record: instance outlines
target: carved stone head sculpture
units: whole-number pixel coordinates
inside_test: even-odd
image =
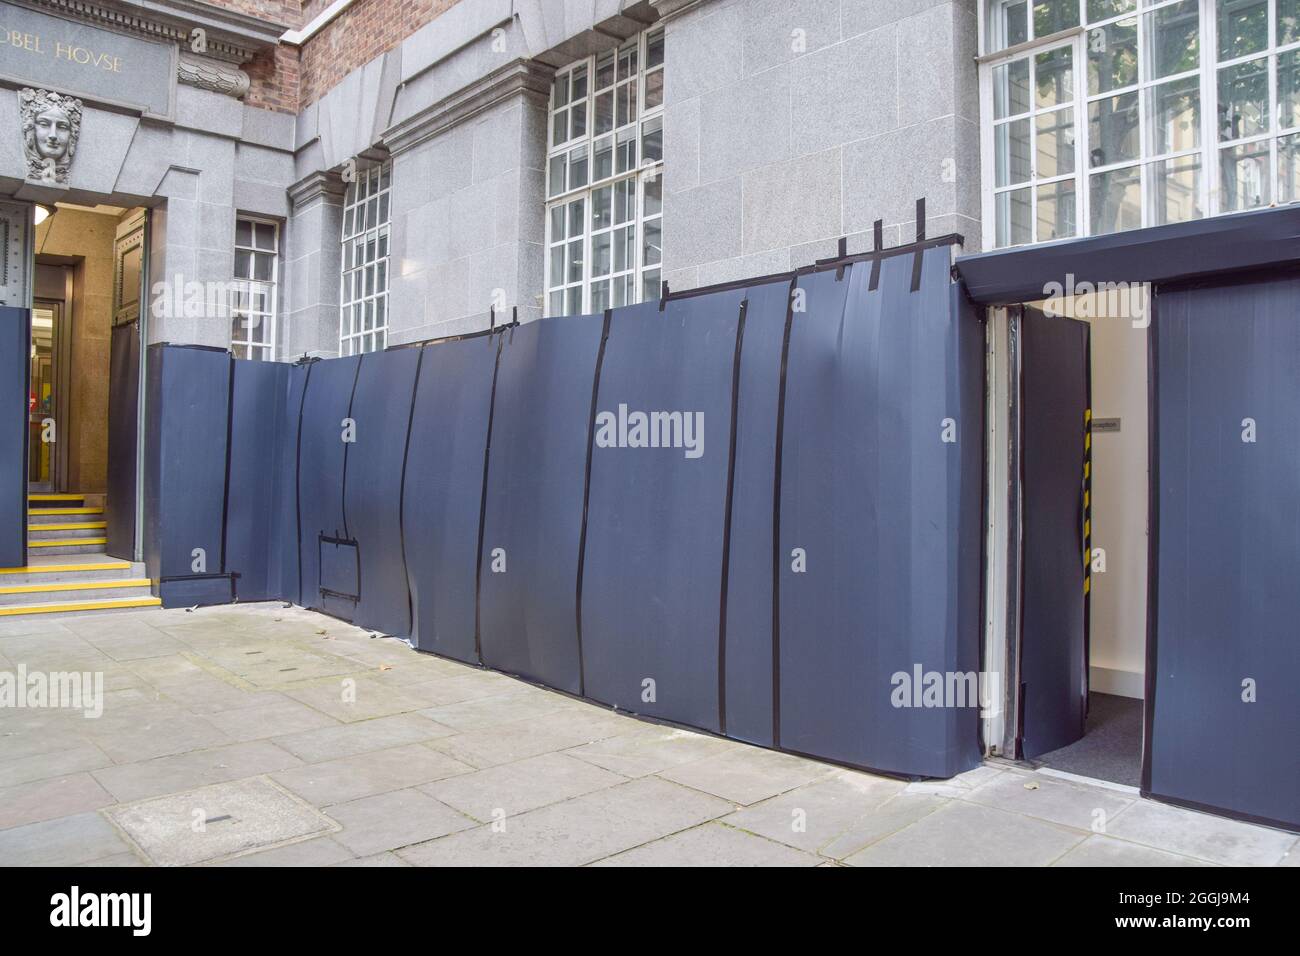
[[[52,185],[67,185],[69,170],[76,151],[82,115],[82,100],[49,91],[24,88],[19,93],[23,139],[28,165],[28,179]]]

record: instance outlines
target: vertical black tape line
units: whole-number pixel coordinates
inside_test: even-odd
[[[925,199],[921,198],[916,201],[916,240],[918,244],[924,242],[926,229],[925,214]],[[914,254],[911,281],[911,292],[917,292],[920,287],[924,249],[919,247]]]
[[[726,654],[730,543],[731,539],[734,481],[736,458],[738,407],[743,340],[748,304],[747,297],[740,305],[733,364],[730,437],[722,546],[719,626],[718,669],[719,734],[726,736]]]
[[[235,382],[235,358],[230,354],[228,377],[226,446],[225,453],[225,470],[223,488],[222,526],[221,535],[220,572],[225,573],[227,569],[227,545],[232,459],[233,413]],[[232,578],[232,597],[233,599],[234,584]]]
[[[595,423],[598,405],[598,397],[602,368],[611,327],[612,309],[605,309],[602,333],[595,366],[589,415],[582,512],[576,580],[575,618],[579,671],[579,696],[585,696],[585,667],[583,657],[582,632],[582,603],[586,545],[588,528],[588,513],[594,444]]]
[[[485,524],[492,433],[495,410],[495,399],[501,355],[506,335],[502,334],[498,339],[490,396],[480,500],[480,511],[477,540],[477,552],[475,582],[475,622],[474,629],[475,651],[478,662],[482,665],[481,640],[481,614],[480,601]]]
[[[842,261],[847,255],[847,237],[843,236],[839,238],[837,248],[837,255]],[[845,268],[842,262],[836,267],[836,282],[841,281],[844,274]]]
[[[399,539],[404,575],[408,590],[408,623],[407,630],[414,642],[414,625],[413,600],[405,538],[404,506],[405,496],[405,481],[410,448],[415,406],[425,349],[421,348],[417,363],[408,415],[408,424],[402,462],[402,470],[399,487]]]
[[[352,540],[348,528],[346,500],[347,470],[350,448],[354,442],[345,442],[341,488],[341,512],[343,520],[343,539]],[[354,374],[354,379],[350,396],[347,417],[355,429],[355,419],[353,413],[353,407],[360,370],[365,358],[364,352],[359,357]],[[356,437],[355,432],[353,436],[354,441]]]
[[[773,748],[780,749],[780,582],[782,562],[781,547],[781,493],[783,440],[787,382],[787,371],[793,319],[793,307],[798,278],[794,277],[790,284],[782,345],[776,427],[773,502],[772,618],[772,698]]]
[[[1154,726],[1157,689],[1158,645],[1160,522],[1160,460],[1159,345],[1160,323],[1159,307],[1161,288],[1155,285],[1148,296],[1147,362],[1148,378],[1147,390],[1148,400],[1148,563],[1142,764],[1139,789],[1144,797],[1152,793]]]
[[[295,504],[296,524],[297,576],[297,590],[298,604],[302,605],[302,546],[301,523],[300,479],[301,471],[301,447],[302,429],[306,397],[310,382],[310,377],[314,363],[310,363],[307,367],[298,413],[296,444],[295,469]]]
[[[872,259],[868,291],[876,291],[879,285],[881,270],[881,257],[878,255]],[[883,220],[877,218],[873,225],[873,251],[879,253],[883,247]]]

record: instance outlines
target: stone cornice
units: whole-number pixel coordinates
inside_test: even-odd
[[[547,99],[554,70],[534,60],[518,59],[472,83],[446,98],[395,124],[384,133],[381,141],[394,155],[410,149],[467,120],[498,103],[515,96],[522,96],[544,105]]]
[[[660,22],[666,22],[680,15],[690,9],[708,2],[708,0],[648,0],[649,4],[659,15]]]
[[[292,208],[296,210],[317,199],[323,199],[340,204],[347,190],[339,173],[324,171],[315,171],[288,188],[288,194]]]

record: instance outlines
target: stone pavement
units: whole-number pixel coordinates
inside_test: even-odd
[[[90,671],[104,674],[103,714],[93,719],[73,709],[0,708],[0,865],[510,865],[1241,865],[1297,865],[1298,836],[1141,800],[1129,792],[1085,785],[1011,767],[984,766],[953,780],[910,784],[646,722],[480,669],[414,652],[405,645],[300,609],[266,605],[0,622],[0,671]]]

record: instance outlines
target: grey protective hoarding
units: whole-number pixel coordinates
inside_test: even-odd
[[[716,731],[719,727],[719,665],[722,541],[728,485],[733,367],[743,289],[667,302],[663,312],[656,301],[613,311],[603,358],[594,432],[580,606],[585,695],[624,709]]]
[[[133,561],[135,557],[135,529],[136,519],[140,341],[138,321],[112,328],[110,343],[110,365],[108,407],[108,454],[105,505],[107,552],[110,556]]]
[[[401,520],[407,439],[422,350],[400,349],[362,355],[350,415],[355,425],[355,441],[348,446],[344,479],[344,513],[347,538],[356,541],[358,597],[353,618],[387,634],[406,637],[411,633],[410,595],[403,549]]]
[[[411,420],[413,439],[408,452],[402,506],[402,528],[418,648],[465,661],[479,662],[476,634],[476,576],[488,424],[500,334],[426,345]]]
[[[599,314],[528,323],[504,332],[493,407],[492,443],[485,509],[484,542],[480,568],[480,641],[484,664],[577,694],[581,691],[579,651],[576,628],[576,590],[593,385],[604,325]]]
[[[157,583],[164,607],[228,603],[234,598],[230,579],[222,566],[227,478],[227,448],[231,361],[227,352],[200,347],[154,345],[148,350],[147,384],[144,559],[148,576]]]
[[[978,764],[979,602],[968,576],[980,561],[978,492],[983,434],[982,373],[978,328],[954,305],[947,248],[927,249],[914,284],[914,256],[885,258],[874,289],[870,262],[801,278],[804,311],[794,310],[786,362],[779,484],[779,611],[776,730],[780,747],[909,776],[949,776]],[[943,692],[932,697],[935,680]]]
[[[27,526],[27,494],[29,394],[30,314],[29,310],[0,306],[0,465],[3,469],[0,473],[0,567],[20,567],[26,564]]]
[[[1295,689],[1300,680],[1300,643],[1295,636],[1300,606],[1300,436],[1296,421],[1300,399],[1300,279],[1294,274],[1238,282],[1156,290],[1154,313],[1155,351],[1154,548],[1154,640],[1148,647],[1146,704],[1149,729],[1142,789],[1160,797],[1300,828],[1300,712]]]

